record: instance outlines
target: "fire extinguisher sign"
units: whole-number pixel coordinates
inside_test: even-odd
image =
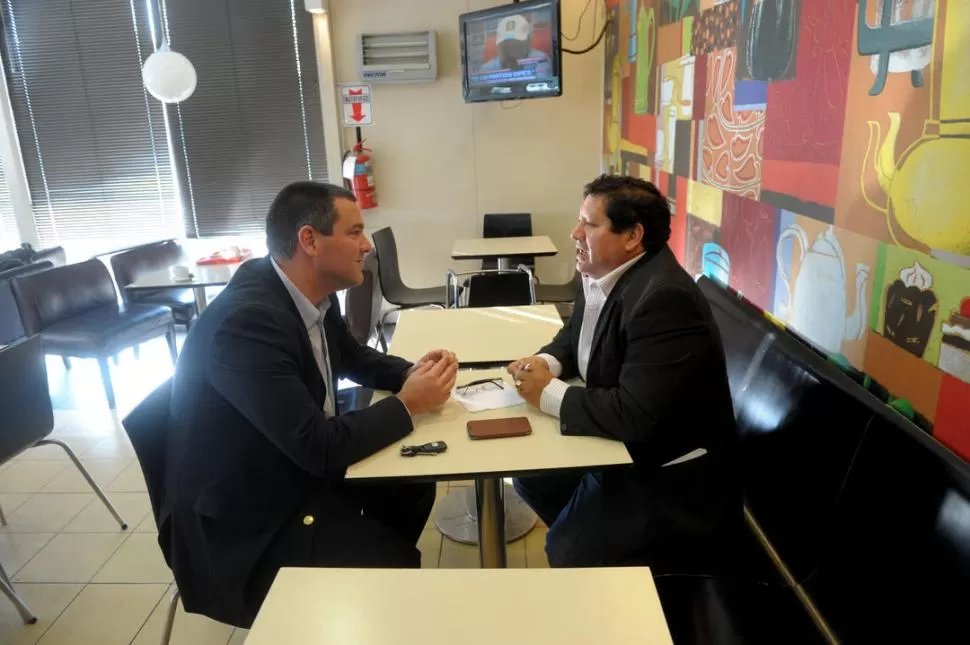
[[[353,84],[343,84],[339,85],[342,103],[343,126],[348,127],[373,126],[373,117],[371,85],[367,83],[355,83]]]

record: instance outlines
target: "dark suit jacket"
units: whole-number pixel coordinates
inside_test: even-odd
[[[255,567],[271,543],[285,539],[294,562],[309,560],[316,534],[340,532],[339,515],[327,512],[341,503],[336,488],[349,465],[408,435],[413,427],[405,406],[393,396],[362,410],[325,419],[322,410],[326,389],[311,348],[306,328],[293,301],[267,257],[245,263],[192,329],[180,354],[173,383],[172,421],[166,465],[166,495],[161,515],[160,542],[175,575],[185,609],[241,626],[253,619],[244,596]],[[340,316],[339,303],[334,295],[324,323],[333,376],[346,376],[367,387],[399,391],[410,363],[372,350],[354,340]]]
[[[633,458],[634,468],[603,472],[605,491],[628,496],[652,515],[650,541],[682,541],[687,536],[710,536],[724,526],[736,526],[741,517],[741,495],[734,462],[738,440],[721,339],[707,301],[666,245],[658,252],[644,255],[621,277],[607,299],[595,329],[587,371],[587,388],[573,387],[566,392],[560,411],[561,434],[598,436],[623,441]],[[578,376],[577,353],[586,300],[581,290],[572,317],[542,353],[552,354],[562,365],[564,381]],[[661,468],[666,463],[700,447],[708,450],[708,455],[677,465]]]

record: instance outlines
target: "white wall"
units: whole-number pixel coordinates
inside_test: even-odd
[[[374,126],[363,130],[367,145],[374,151],[379,207],[364,213],[369,231],[392,225],[398,242],[405,282],[416,287],[443,285],[447,269],[473,270],[479,262],[455,262],[449,256],[455,238],[480,236],[483,212],[532,212],[534,233],[551,236],[560,251],[558,257],[537,259],[537,273],[544,282],[563,282],[572,276],[574,257],[569,236],[581,201],[581,187],[600,170],[603,46],[584,56],[564,55],[564,95],[559,98],[489,104],[467,105],[462,100],[457,22],[458,14],[500,4],[505,0],[330,0],[330,11],[337,82],[359,81],[356,58],[357,34],[430,29],[437,31],[439,78],[434,84],[374,84]],[[562,0],[563,31],[572,36],[587,0]],[[571,45],[579,49],[592,42],[593,9],[586,14],[582,38]],[[343,133],[348,145],[354,141],[353,130]]]

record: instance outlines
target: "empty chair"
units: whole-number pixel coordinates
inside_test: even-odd
[[[54,444],[62,448],[123,530],[127,529],[127,525],[71,449],[68,444],[60,440],[48,438],[54,427],[54,417],[49,393],[45,360],[40,336],[33,336],[0,350],[0,462],[0,466],[24,451],[37,446]],[[0,588],[16,605],[25,623],[36,623],[36,619],[14,592],[9,578],[0,565]],[[0,525],[6,526],[7,521],[0,508]]]
[[[415,289],[407,286],[401,276],[396,242],[392,229],[387,227],[373,233],[373,240],[377,255],[379,280],[383,297],[396,308],[384,313],[378,323],[378,336],[382,346],[386,352],[386,340],[383,333],[383,325],[387,315],[397,310],[431,306],[443,308],[447,298],[445,286]]]
[[[483,238],[509,237],[528,237],[533,235],[531,213],[509,213],[507,214],[485,214],[483,218]],[[510,257],[510,266],[525,265],[534,272],[535,268],[535,257],[527,255]],[[497,261],[493,259],[484,259],[482,265],[482,269],[489,270],[497,268]]]
[[[525,265],[521,265],[513,271],[501,270],[484,270],[476,272],[457,273],[453,271],[448,272],[449,289],[456,306],[464,299],[464,306],[473,307],[518,306],[535,304],[536,300],[534,279],[530,270]],[[459,298],[458,281],[461,276],[467,276],[463,298]]]
[[[16,277],[41,272],[53,267],[51,261],[45,261],[26,265],[0,272],[0,346],[10,344],[24,337],[25,333],[19,310],[12,291],[12,280]]]
[[[12,279],[13,290],[25,331],[29,335],[42,334],[45,353],[67,357],[96,358],[99,363],[103,383],[110,409],[115,409],[115,398],[107,359],[121,351],[159,336],[165,336],[174,362],[177,357],[173,315],[168,307],[148,304],[131,304],[119,307],[115,286],[105,265],[98,260],[89,260],[82,263],[53,268],[43,272]]]
[[[121,289],[123,301],[127,303],[136,303],[162,305],[170,308],[176,324],[183,325],[188,329],[197,315],[195,297],[192,289],[162,289],[150,291],[130,291],[125,288],[147,274],[166,270],[171,266],[182,261],[184,257],[182,248],[173,240],[158,242],[139,246],[112,256],[110,261],[117,285]]]
[[[381,299],[377,278],[378,264],[376,254],[370,253],[365,260],[363,271],[364,278],[361,284],[347,290],[344,302],[344,317],[349,329],[356,340],[362,344],[367,345],[376,327],[380,313]]]

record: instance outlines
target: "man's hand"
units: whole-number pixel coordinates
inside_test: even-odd
[[[443,349],[436,349],[430,351],[409,369],[406,376],[409,377],[423,364],[428,362],[435,363],[442,361],[448,361],[457,364],[458,362],[457,356],[451,351]]]
[[[416,415],[435,410],[441,407],[449,398],[457,377],[458,363],[453,354],[449,353],[436,362],[422,359],[407,378],[398,396],[412,415]]]
[[[528,403],[536,407],[540,407],[541,395],[545,387],[555,378],[550,370],[545,360],[534,357],[512,363],[508,368],[514,379],[517,391]],[[518,368],[513,371],[513,366]]]
[[[531,369],[535,369],[541,366],[544,370],[549,370],[549,366],[545,359],[537,356],[533,356],[529,357],[526,357],[513,362],[507,366],[507,372],[513,376],[527,365],[529,365]]]

